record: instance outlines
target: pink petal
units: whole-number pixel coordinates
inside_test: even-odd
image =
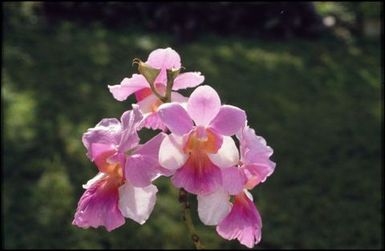
[[[156,111],[157,106],[158,104],[160,105],[161,103],[159,99],[153,94],[150,95],[138,102],[137,103],[138,106],[140,110],[143,114],[151,113],[155,111]]]
[[[117,228],[124,224],[125,220],[118,207],[119,196],[117,183],[111,178],[106,177],[91,185],[82,196],[79,202],[72,224],[82,228],[87,228],[91,227],[96,228],[103,225],[109,232]]]
[[[175,69],[179,69],[181,66],[181,60],[179,54],[174,50],[169,47],[168,48],[162,49],[157,49],[151,52],[146,62],[148,64],[152,67],[154,68],[161,69],[170,69],[174,68]]]
[[[170,134],[165,137],[161,144],[159,152],[159,157],[158,159],[161,166],[167,169],[174,170],[178,169],[184,165],[188,157],[182,150],[183,146],[183,139],[172,134]]]
[[[214,192],[207,195],[197,195],[198,205],[198,212],[200,220],[206,225],[217,225],[229,212],[231,207],[231,203],[229,201],[230,197],[223,189],[219,189]]]
[[[260,243],[261,237],[261,233],[262,223],[260,215],[258,211],[253,203],[248,197],[245,193],[241,193],[241,194],[235,197],[234,203],[232,208],[230,212],[223,220],[220,224],[218,224],[216,229],[219,235],[228,240],[237,239],[241,242],[240,243],[250,248],[254,247],[254,244]]]
[[[94,128],[90,128],[84,133],[82,137],[82,141],[84,145],[88,151],[87,156],[92,159],[91,153],[89,148],[92,143],[96,143],[108,145],[117,145],[120,139],[121,125],[118,119],[112,118],[102,119]]]
[[[240,141],[240,146],[242,161],[246,163],[252,163],[258,161],[262,159],[268,159],[273,153],[272,148],[268,146],[264,138],[256,135],[254,129],[245,126],[241,132],[237,136]]]
[[[155,159],[144,156],[139,154],[135,154],[127,157],[126,164],[124,170],[124,174],[126,179],[136,187],[144,187],[150,185],[153,178],[157,177],[158,171],[155,167],[159,164]]]
[[[175,78],[172,90],[176,90],[188,88],[195,87],[204,82],[204,76],[199,72],[187,72],[179,75]]]
[[[135,186],[140,187],[144,187],[150,185],[152,181],[164,173],[164,169],[160,167],[158,160],[158,156],[159,150],[160,145],[166,134],[160,133],[149,141],[144,144],[145,145],[140,146],[138,150],[134,154],[127,157],[126,165],[124,170],[125,178]],[[170,173],[166,171],[166,174]]]
[[[227,136],[223,136],[223,142],[217,153],[212,154],[208,154],[208,156],[213,163],[217,166],[221,168],[226,168],[234,166],[239,163],[239,153],[234,141],[231,137]]]
[[[190,116],[194,121],[196,125],[200,126],[207,126],[218,113],[220,109],[221,103],[220,99],[216,91],[211,87],[207,85],[203,85],[205,86],[200,86],[194,90],[189,99],[187,106],[187,111]]]
[[[100,172],[104,172],[107,173],[111,169],[110,167],[112,163],[108,163],[108,159],[116,154],[116,151],[114,147],[115,146],[102,144],[94,143],[90,145],[90,153],[91,159],[95,164],[98,168]]]
[[[171,132],[181,136],[187,133],[192,130],[193,126],[193,123],[191,119],[184,108],[179,104],[177,103],[165,103],[160,106],[158,110],[158,114],[163,123],[166,125]]]
[[[212,128],[219,133],[223,135],[230,136],[234,135],[237,132],[242,128],[244,127],[246,119],[246,114],[244,111],[237,107],[229,105],[223,105],[220,109],[219,113],[217,115],[210,124],[211,129]]]
[[[122,215],[135,221],[140,224],[144,224],[149,217],[155,205],[156,199],[156,194],[158,190],[155,185],[150,185],[142,188],[133,186],[129,183],[125,183],[124,185],[119,188],[119,208],[122,214]]]
[[[175,173],[174,172],[174,171],[164,168],[160,165],[158,160],[159,156],[160,146],[167,134],[163,133],[159,133],[143,145],[141,145],[137,151],[135,153],[146,157],[147,158],[151,158],[155,160],[156,164],[154,167],[156,170],[156,175],[151,179],[153,180],[161,175],[165,176],[169,176]]]
[[[248,189],[252,189],[257,185],[266,181],[267,177],[269,177],[274,171],[275,167],[275,163],[269,160],[268,161],[267,163],[259,163],[246,165],[243,169],[246,176],[248,180],[246,187]]]
[[[186,110],[186,106],[184,105],[187,105],[188,97],[186,97],[182,95],[177,92],[173,92],[175,91],[171,92],[171,101],[174,102],[181,103],[181,104]]]
[[[121,137],[118,149],[120,153],[121,152],[125,152],[137,146],[140,140],[137,131],[140,128],[138,127],[141,122],[143,118],[142,114],[139,110],[138,106],[133,106],[133,109],[127,111],[123,113],[121,117],[122,127]]]
[[[187,191],[194,194],[201,195],[206,195],[214,191],[221,185],[222,181],[221,173],[220,169],[211,162],[207,156],[202,154],[201,156],[190,156],[186,163],[179,169],[175,173],[171,180],[174,185],[179,188],[182,187]]]
[[[143,116],[141,112],[140,111],[139,106],[133,104],[132,109],[133,110],[129,110],[123,113],[121,117],[122,130],[126,130],[135,132],[136,130],[137,124],[139,124],[143,118]]]
[[[243,165],[244,171],[248,179],[247,188],[252,188],[260,183],[265,181],[267,177],[271,175],[274,172],[276,164],[269,159],[273,152],[273,151],[266,143],[264,138],[256,135],[254,130],[246,126],[237,136],[240,141],[241,159]]]
[[[167,128],[166,127],[159,117],[157,112],[154,112],[146,114],[143,122],[143,126],[149,129],[155,130],[160,129],[158,130],[166,131]]]
[[[233,195],[239,194],[243,189],[247,181],[244,172],[243,174],[243,170],[237,167],[229,167],[231,168],[226,168],[221,170],[222,172],[222,182],[224,190],[230,194]]]
[[[109,90],[112,94],[115,99],[119,101],[124,101],[129,96],[136,92],[141,90],[145,88],[149,88],[149,85],[147,81],[142,75],[138,74],[133,74],[131,78],[124,78],[120,84],[118,85],[108,85]]]

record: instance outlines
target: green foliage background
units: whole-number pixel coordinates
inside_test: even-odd
[[[109,233],[104,228],[83,230],[71,225],[78,200],[84,191],[80,186],[97,173],[96,167],[86,158],[81,139],[82,133],[105,117],[119,117],[135,100],[131,98],[124,102],[115,101],[107,88],[107,84],[116,84],[137,71],[130,65],[134,57],[145,59],[154,48],[170,46],[180,53],[183,64],[188,71],[201,71],[206,78],[205,82],[216,89],[225,103],[236,105],[247,111],[249,123],[265,139],[275,152],[272,158],[277,164],[276,172],[263,184],[255,188],[252,193],[263,220],[263,240],[256,248],[383,248],[382,229],[383,220],[382,213],[383,187],[381,181],[381,128],[383,121],[381,50],[379,39],[355,38],[346,39],[330,34],[315,40],[294,39],[282,41],[243,38],[235,36],[222,37],[208,34],[190,43],[176,43],[169,34],[148,33],[138,29],[107,29],[100,25],[82,26],[69,22],[63,22],[52,27],[42,21],[33,11],[33,3],[3,3],[2,114],[3,179],[2,186],[2,230],[5,248],[194,248],[181,221],[180,207],[177,201],[177,191],[165,177],[156,180],[159,190],[157,204],[148,222],[143,227],[128,219],[124,226]],[[214,227],[204,226],[196,216],[196,198],[191,198],[194,219],[204,244],[209,248],[244,249],[237,241],[226,241],[217,236]],[[330,5],[322,10],[328,13]]]

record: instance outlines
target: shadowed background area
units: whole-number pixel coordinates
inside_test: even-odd
[[[246,110],[250,126],[274,149],[272,160],[278,163],[274,174],[251,192],[263,219],[262,242],[255,248],[382,248],[383,242],[381,143],[383,74],[381,66],[381,17],[384,6],[378,2],[230,3],[84,3],[3,2],[2,93],[2,151],[3,159],[2,208],[3,248],[194,248],[182,221],[177,189],[171,186],[169,179],[161,177],[155,183],[159,189],[157,203],[149,220],[142,226],[128,219],[125,225],[109,233],[104,228],[83,230],[71,225],[78,200],[84,191],[81,186],[97,173],[97,169],[86,157],[81,138],[85,131],[106,117],[118,117],[136,101],[132,97],[123,102],[116,101],[107,88],[107,84],[116,84],[137,71],[131,64],[133,58],[145,59],[153,49],[171,47],[179,53],[186,71],[202,71],[206,82],[217,90],[223,103],[235,105]],[[209,248],[244,249],[238,242],[224,240],[217,235],[215,228],[203,225],[197,217],[195,196],[191,198],[194,221],[204,245]],[[149,138],[150,132],[143,132],[143,138]]]

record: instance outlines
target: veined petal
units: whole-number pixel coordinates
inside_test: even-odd
[[[206,225],[216,225],[230,212],[231,204],[229,201],[230,197],[224,190],[220,189],[210,194],[206,195],[197,195],[198,205],[198,212],[200,220]]]
[[[135,221],[140,224],[144,224],[149,217],[154,207],[156,200],[156,194],[158,190],[155,185],[151,185],[144,187],[135,187],[127,182],[119,188],[119,208],[122,214],[122,215]]]
[[[229,105],[223,105],[220,109],[218,114],[217,115],[210,124],[211,129],[212,128],[219,133],[223,135],[230,136],[234,135],[237,132],[242,128],[244,127],[246,120],[246,113],[241,109],[237,107]]]
[[[235,166],[236,167],[231,167],[222,169],[222,182],[224,190],[230,194],[233,195],[239,194],[243,189],[247,181],[247,180],[244,173],[243,174],[243,169],[241,169]]]
[[[183,145],[183,139],[172,134],[170,134],[165,137],[161,144],[159,152],[159,162],[162,167],[173,170],[180,168],[186,161],[188,157],[189,156],[182,151]]]
[[[222,222],[217,225],[216,229],[219,235],[228,240],[237,239],[244,245],[251,249],[255,244],[260,242],[261,238],[261,234],[262,222],[260,215],[257,209],[253,203],[250,199],[245,193],[241,193],[235,197],[234,203],[232,208],[229,214],[224,218]]]
[[[234,166],[239,162],[239,153],[234,141],[231,137],[227,136],[223,136],[223,142],[220,148],[217,153],[213,154],[208,154],[209,157],[212,162],[217,166],[222,168],[226,168]]]
[[[91,227],[96,228],[103,225],[109,232],[117,228],[124,224],[125,220],[118,207],[118,202],[119,196],[118,189],[119,183],[112,178],[106,177],[94,183],[87,189],[80,199],[72,224],[82,228],[87,228]]]
[[[179,75],[175,78],[172,90],[176,90],[188,88],[195,87],[204,82],[204,76],[199,72],[187,72]]]
[[[187,106],[187,111],[190,116],[194,121],[197,126],[207,126],[218,113],[221,106],[221,102],[219,97],[216,91],[211,87],[207,85],[203,85],[196,88],[189,98]]]
[[[193,126],[193,123],[191,119],[184,108],[179,104],[177,103],[165,103],[160,106],[158,110],[158,114],[162,121],[168,128],[171,132],[176,134],[177,135],[181,136],[187,133],[192,130]]]
[[[164,48],[158,49],[155,50],[150,53],[146,62],[149,65],[154,68],[161,69],[179,69],[181,66],[181,60],[179,54],[174,50],[169,47],[168,48]]]
[[[124,101],[129,96],[136,92],[149,87],[149,85],[147,81],[142,75],[138,74],[133,74],[131,78],[124,78],[120,84],[118,85],[108,85],[109,90],[112,94],[115,99],[119,101]]]
[[[201,195],[206,195],[213,192],[219,188],[222,183],[222,178],[220,169],[211,162],[208,157],[204,154],[199,154],[197,155],[191,155],[186,162],[181,168],[177,170],[171,180],[174,185],[179,188],[182,187],[187,191],[194,194]]]

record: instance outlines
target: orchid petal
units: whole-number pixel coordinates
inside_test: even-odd
[[[221,189],[219,189],[211,194],[205,195],[197,195],[198,205],[198,212],[200,220],[206,225],[217,225],[230,211],[231,207],[231,203],[229,202],[230,196],[226,192]]]
[[[181,136],[189,132],[193,127],[193,123],[191,119],[184,108],[179,104],[177,103],[165,103],[160,106],[158,110],[158,114],[162,121],[168,128],[171,132],[176,134],[177,135]]]
[[[204,85],[205,86],[200,86],[194,90],[190,97],[188,101],[187,107],[187,111],[191,118],[193,119],[197,126],[207,126],[218,113],[220,109],[221,103],[220,99],[216,91],[210,86]]]
[[[155,185],[151,185],[144,187],[135,187],[127,182],[119,188],[119,208],[123,216],[131,219],[135,221],[140,224],[144,224],[146,222],[154,208],[156,200],[156,194],[158,190]]]

